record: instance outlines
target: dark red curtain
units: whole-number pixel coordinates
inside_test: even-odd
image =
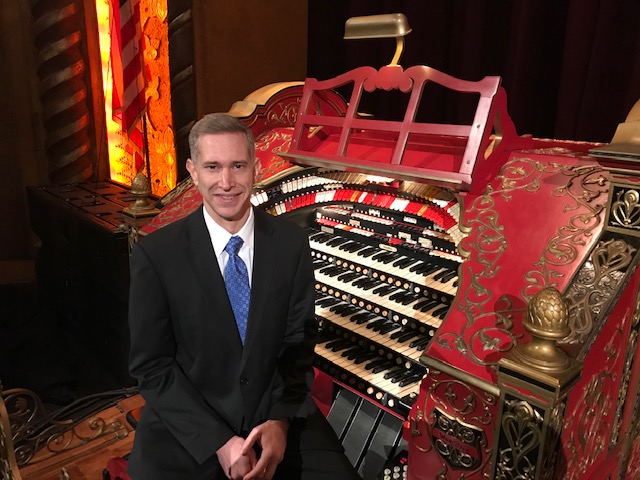
[[[396,43],[390,39],[343,41],[344,23],[349,17],[385,13],[405,13],[413,30],[405,39],[405,50],[400,62],[405,68],[417,64],[427,65],[462,79],[477,80],[487,75],[500,75],[507,93],[510,113],[519,133],[539,137],[608,142],[633,105],[640,97],[640,0],[419,0],[372,1],[358,0],[309,0],[309,76],[322,79],[329,78],[362,65],[381,67],[391,60]],[[419,120],[451,122],[468,120],[473,103],[448,96],[446,92],[435,91],[428,96],[428,108],[420,111]],[[363,99],[363,104],[370,113],[388,118],[398,117],[403,109],[403,100],[399,94],[392,93]]]

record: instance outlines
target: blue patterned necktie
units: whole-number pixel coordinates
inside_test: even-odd
[[[230,255],[225,268],[224,276],[225,284],[228,295],[233,311],[243,345],[245,339],[250,298],[250,288],[247,268],[245,264],[238,254],[243,242],[242,238],[238,236],[232,236],[224,249]]]

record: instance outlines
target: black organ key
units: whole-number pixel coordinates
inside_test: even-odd
[[[371,322],[366,325],[366,328],[369,329],[375,329],[383,325],[387,320],[385,318],[381,318],[381,316],[379,319]]]
[[[372,256],[379,250],[373,247],[368,247],[360,251],[356,254],[358,255],[366,258]]]
[[[376,317],[376,315],[370,312],[363,311],[354,315],[349,319],[359,325],[364,323]]]
[[[441,305],[441,302],[437,301],[435,301],[426,304],[420,308],[420,311],[425,313]]]
[[[341,356],[352,360],[358,356],[363,354],[369,351],[368,347],[364,345],[360,344],[352,344],[351,348],[347,347],[342,353],[341,351]]]
[[[399,381],[398,384],[401,387],[403,387],[419,381],[420,381],[423,376],[422,374],[413,374],[413,375]]]
[[[346,241],[340,244],[339,245],[339,250],[344,250],[346,251],[354,242],[350,240],[346,240]]]
[[[433,308],[435,306],[440,304],[440,301],[436,299],[431,298],[427,298],[417,303],[412,307],[417,310],[424,308],[423,307]]]
[[[335,237],[335,238],[326,242],[326,245],[334,247],[336,247],[346,242],[348,242],[348,239],[341,237]]]
[[[358,353],[362,353],[363,347],[361,346],[355,346],[355,347],[347,349],[341,353],[341,356],[351,359],[356,357]]]
[[[358,310],[358,308],[350,304],[344,303],[340,303],[329,308],[329,310],[340,315],[344,316],[350,313],[352,313]]]
[[[385,334],[395,329],[399,328],[399,324],[398,324],[394,322],[390,322],[388,323],[378,330],[379,333],[384,334]]]
[[[371,369],[372,373],[379,373],[390,368],[396,364],[390,360],[385,360],[387,361]]]
[[[457,276],[457,271],[453,270],[454,271],[451,271],[442,277],[441,280],[444,284],[445,283]]]
[[[402,335],[406,333],[407,333],[408,329],[404,328],[403,329],[390,335],[391,340],[392,339],[396,339]]]
[[[363,289],[368,290],[376,286],[380,285],[380,281],[372,278],[370,277],[364,277],[361,279],[359,279],[353,282],[353,285]]]
[[[391,369],[387,372],[384,374],[384,378],[387,379],[393,378],[394,376],[399,374],[405,371],[406,370],[404,366],[398,366],[396,367]]]
[[[415,347],[417,348],[424,345],[428,344],[431,339],[432,338],[424,336],[419,338],[412,341],[409,345],[411,347]]]
[[[367,370],[371,370],[389,362],[389,360],[385,358],[380,357],[366,364],[364,368]]]
[[[356,242],[352,242],[343,246],[339,247],[349,253],[352,253],[357,251],[363,248],[363,245]]]
[[[383,250],[377,250],[377,254],[376,252],[371,258],[375,260],[379,260],[382,258],[384,258],[390,254],[390,252]]]
[[[450,305],[445,305],[433,311],[432,315],[435,316],[440,317],[441,315],[444,316],[448,311],[450,307]]]
[[[319,306],[326,307],[333,305],[339,302],[340,302],[340,300],[334,297],[328,297],[323,299],[316,302]]]
[[[452,273],[451,270],[444,268],[433,277],[435,281],[436,280],[440,281],[443,283],[445,283],[444,277]]]
[[[420,334],[415,330],[411,330],[397,337],[397,340],[401,343],[403,343],[412,338]]]
[[[385,284],[373,290],[373,293],[383,296],[387,295],[397,290],[397,287],[390,285]]]
[[[377,352],[370,350],[370,351],[358,356],[354,361],[354,363],[358,365],[374,358],[378,356]]]
[[[360,274],[356,272],[350,271],[347,272],[342,274],[337,277],[340,280],[346,283],[360,276]]]
[[[392,327],[392,329],[396,329],[396,324],[393,322],[389,321],[385,319],[384,322],[379,323],[375,323],[375,325],[371,328],[376,332],[381,333],[389,327]]]
[[[414,258],[407,257],[403,257],[393,262],[393,266],[401,268],[405,268],[414,263],[418,261]]]
[[[352,342],[348,339],[337,339],[326,344],[326,348],[327,348],[333,351],[338,351],[343,349],[351,345]]]

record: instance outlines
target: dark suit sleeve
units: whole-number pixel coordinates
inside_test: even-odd
[[[176,342],[166,290],[151,258],[142,245],[138,244],[133,249],[131,261],[131,279],[129,309],[129,320],[131,336],[130,372],[138,381],[140,391],[146,403],[144,408],[151,408],[161,419],[164,425],[197,462],[201,463],[212,455],[234,435],[232,429],[206,401],[176,363]]]
[[[297,263],[288,309],[287,329],[281,353],[277,363],[277,369],[282,381],[281,386],[273,393],[274,403],[269,416],[273,419],[284,418],[305,417],[314,409],[310,389],[313,379],[313,367],[314,350],[317,334],[317,323],[315,319],[314,288],[314,276],[308,240],[305,232],[300,232],[299,240],[302,245],[300,257],[296,259]]]

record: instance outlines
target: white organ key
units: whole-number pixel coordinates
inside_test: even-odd
[[[342,357],[340,351],[335,352],[330,349],[326,348],[325,344],[318,344],[315,349],[315,353],[335,364],[335,365],[348,371],[355,376],[370,384],[381,392],[369,391],[366,392],[375,397],[378,401],[382,401],[383,397],[382,393],[388,393],[397,397],[401,398],[413,392],[418,392],[420,382],[418,381],[410,385],[400,387],[398,382],[394,383],[389,379],[384,378],[387,369],[377,373],[374,373],[370,370],[365,369],[364,364],[356,364],[351,360]]]
[[[354,263],[358,263],[364,266],[383,272],[381,278],[388,282],[389,276],[393,279],[401,278],[406,281],[414,283],[421,286],[425,286],[451,295],[455,295],[457,288],[454,284],[457,279],[457,275],[450,279],[446,284],[432,278],[438,273],[445,268],[443,267],[427,275],[415,272],[411,272],[409,268],[394,267],[392,264],[397,260],[386,263],[370,258],[374,255],[367,257],[361,256],[356,253],[348,259]],[[338,257],[343,258],[348,254],[338,247],[333,247],[317,241],[310,239],[311,248]],[[404,255],[403,258],[409,258]],[[367,245],[363,244],[363,248]]]
[[[340,287],[334,286],[346,293],[354,295],[368,302],[379,305],[389,310],[396,312],[405,317],[417,320],[435,327],[439,327],[442,321],[438,318],[434,317],[427,313],[414,309],[413,306],[424,298],[421,297],[407,305],[397,302],[386,297],[372,292],[376,289],[364,290],[354,286],[349,283],[341,283]],[[335,278],[316,270],[315,275],[316,281],[329,285],[335,284]]]
[[[323,318],[328,320],[345,329],[358,334],[382,346],[390,349],[397,353],[418,362],[422,352],[415,347],[400,344],[397,340],[390,337],[393,333],[401,329],[401,326],[384,334],[374,331],[366,326],[376,320],[374,319],[364,323],[358,324],[349,319],[357,313],[354,313],[344,316],[332,311],[327,307],[316,306],[315,313]]]

